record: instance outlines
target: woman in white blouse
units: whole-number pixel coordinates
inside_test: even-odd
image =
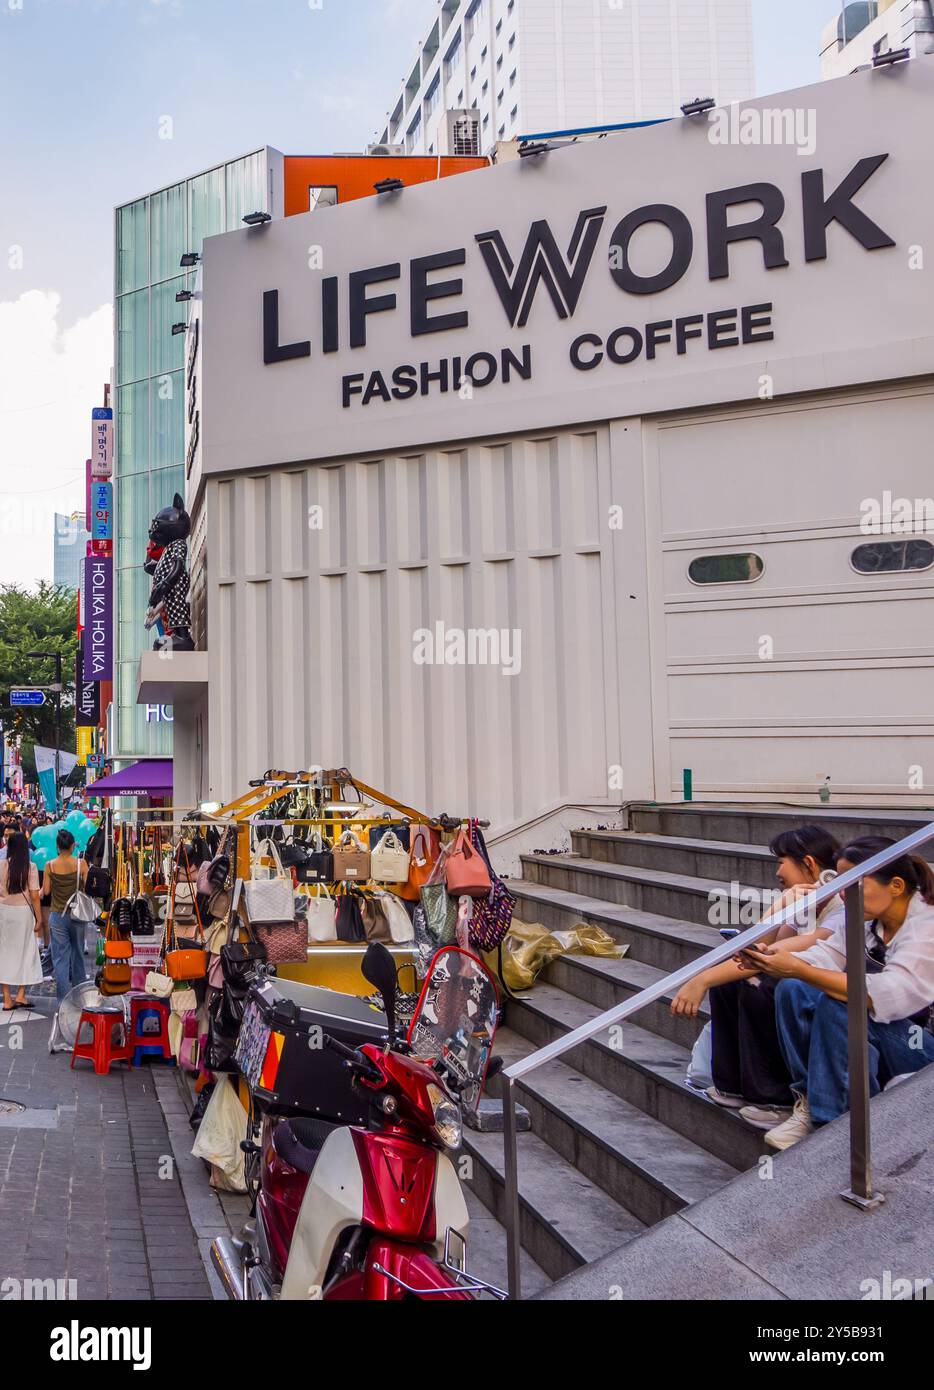
[[[934,994],[934,874],[924,859],[903,856],[863,881],[866,922],[866,965],[869,1014],[870,1092],[873,1096],[892,1078],[913,1072],[934,1061],[934,1036],[928,1026]],[[800,952],[788,951],[780,943],[742,953],[751,966],[780,980],[775,997],[779,1040],[796,1098],[792,1117],[765,1135],[771,1147],[784,1150],[815,1128],[848,1111],[847,990],[845,921],[832,936]],[[881,837],[864,837],[843,848],[837,867],[841,873],[872,858],[895,842]]]
[[[42,970],[37,937],[42,933],[38,871],[36,865],[30,861],[28,839],[20,832],[15,832],[8,837],[6,857],[0,863],[0,980],[2,984],[3,1008],[27,1007],[26,987],[42,982]]]

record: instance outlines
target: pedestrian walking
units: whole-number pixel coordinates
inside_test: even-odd
[[[87,978],[84,959],[85,922],[68,914],[67,906],[73,895],[83,887],[87,876],[87,865],[74,855],[75,839],[69,830],[61,829],[57,836],[58,855],[46,865],[43,878],[43,894],[51,896],[50,926],[53,968],[58,1002],[62,1002],[70,989],[84,982]]]
[[[30,859],[28,841],[24,834],[17,832],[8,837],[6,858],[0,862],[0,982],[4,1009],[27,1006],[26,987],[41,983],[42,975],[38,938],[42,930],[38,869]]]

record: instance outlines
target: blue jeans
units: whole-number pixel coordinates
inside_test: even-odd
[[[83,953],[86,924],[66,914],[51,912],[49,917],[53,970],[58,1001],[62,1001],[71,988],[84,982],[87,977]]]
[[[847,1004],[833,999],[814,986],[793,978],[779,982],[775,997],[779,1041],[791,1078],[791,1087],[796,1093],[806,1095],[814,1125],[822,1125],[847,1112],[849,1104],[848,1085]],[[908,1019],[889,1023],[879,1023],[868,1017],[870,1095],[876,1095],[888,1081],[899,1074],[915,1072],[934,1060],[934,1036]]]

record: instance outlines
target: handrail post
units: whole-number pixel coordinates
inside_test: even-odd
[[[514,1080],[504,1073],[502,1091],[504,1126],[504,1221],[507,1238],[507,1287],[510,1299],[517,1301],[521,1299],[521,1245],[519,1203],[517,1137]]]
[[[849,1111],[850,1115],[850,1187],[840,1194],[844,1199],[864,1210],[872,1210],[885,1200],[881,1194],[873,1195],[870,1137],[870,1099],[868,1053],[868,996],[866,976],[866,948],[863,883],[861,879],[845,891],[846,933]]]

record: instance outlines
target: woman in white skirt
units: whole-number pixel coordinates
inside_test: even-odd
[[[26,986],[42,983],[42,971],[38,941],[42,928],[38,870],[30,858],[28,840],[24,834],[17,832],[8,837],[6,858],[0,862],[0,985],[4,1010],[27,1006]]]

